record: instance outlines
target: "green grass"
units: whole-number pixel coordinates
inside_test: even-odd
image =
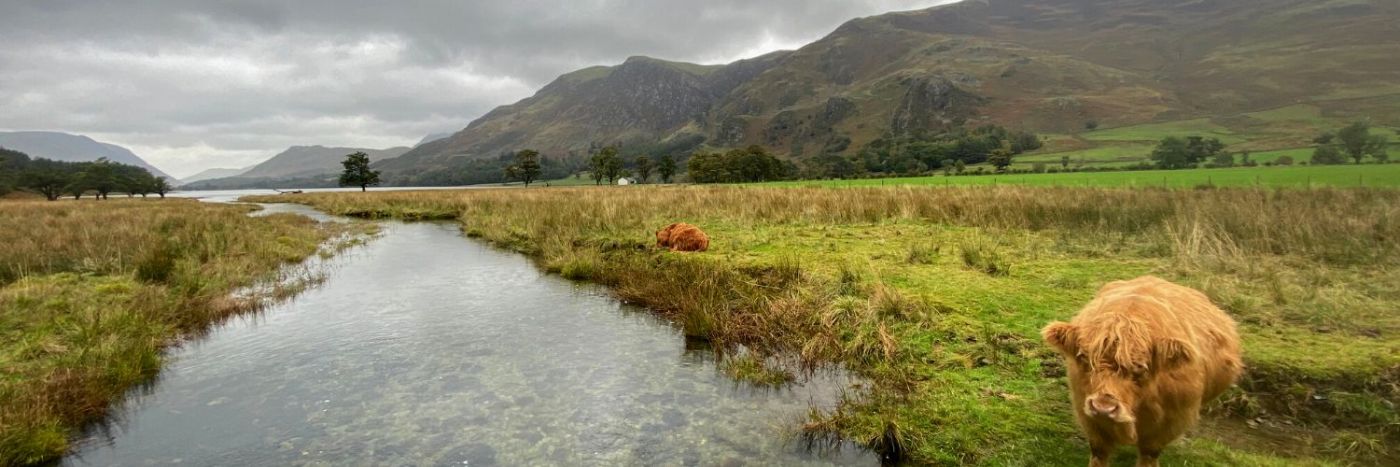
[[[1030,165],[1038,162],[1043,163],[1050,167],[1060,167],[1064,155],[1070,157],[1070,167],[1075,167],[1082,163],[1086,166],[1102,166],[1106,163],[1134,163],[1146,161],[1156,144],[1146,143],[1111,143],[1103,146],[1080,150],[1041,154],[1027,154],[1018,156],[1012,159],[1015,165]]]
[[[341,227],[322,226],[304,217],[291,215],[247,217],[248,207],[170,200],[60,201],[0,201],[0,465],[20,465],[50,460],[66,452],[69,438],[84,424],[99,421],[130,387],[150,379],[158,371],[163,359],[162,350],[182,335],[197,333],[213,322],[257,306],[256,297],[233,299],[229,294],[237,288],[267,281],[280,285],[267,290],[270,297],[285,295],[300,285],[277,283],[279,266],[306,258]]]
[[[1392,141],[1397,141],[1397,129],[1387,124],[1394,116],[1384,112],[1372,116],[1361,112],[1379,112],[1377,108],[1355,111],[1338,102],[1307,103],[1213,119],[1192,119],[1096,130],[1074,135],[1049,135],[1048,147],[1042,151],[1017,157],[1014,163],[1019,168],[1042,162],[1057,167],[1065,154],[1089,167],[1106,167],[1130,165],[1146,161],[1156,142],[1168,136],[1184,137],[1191,136],[1215,137],[1227,144],[1227,152],[1249,151],[1267,155],[1261,162],[1275,158],[1277,154],[1289,154],[1298,162],[1308,160],[1312,152],[1311,139],[1322,132],[1334,131],[1358,120],[1370,120],[1374,117],[1384,121],[1373,121],[1372,133],[1388,137]],[[1384,105],[1384,101],[1368,100],[1367,105]]]
[[[1245,167],[1222,169],[1207,169],[1089,172],[964,176],[949,177],[940,175],[923,177],[843,180],[772,182],[768,186],[836,187],[921,186],[972,186],[1005,185],[1087,187],[1149,187],[1189,188],[1208,185],[1219,187],[1248,187],[1253,186],[1291,188],[1324,187],[1400,187],[1400,164],[1272,167]],[[1276,158],[1278,154],[1271,153],[1260,156]]]
[[[1240,389],[1212,408],[1209,423],[1166,451],[1166,465],[1384,463],[1397,436],[1393,369],[1400,364],[1400,318],[1393,311],[1400,303],[1400,190],[1279,190],[1255,189],[1186,190],[1019,187],[905,187],[840,189],[755,186],[650,186],[442,192],[320,193],[281,197],[339,213],[437,212],[460,219],[467,234],[531,256],[546,270],[610,286],[618,296],[670,318],[689,334],[756,353],[724,365],[726,373],[762,385],[783,380],[764,357],[794,356],[803,368],[838,363],[866,378],[870,390],[830,411],[812,413],[808,433],[831,433],[884,449],[896,444],[921,463],[1001,465],[1082,465],[1088,449],[1071,420],[1060,358],[1040,342],[1037,331],[1048,321],[1068,318],[1106,282],[1150,273],[1201,289],[1241,323],[1249,372]],[[677,220],[698,224],[712,237],[710,252],[679,255],[650,248],[653,230]],[[1237,429],[1247,420],[1262,417],[1289,431]]]
[[[1215,137],[1227,144],[1233,144],[1246,141],[1244,137],[1239,136],[1229,128],[1213,123],[1208,119],[1197,119],[1139,125],[1118,128],[1104,129],[1083,133],[1080,137],[1094,141],[1158,141],[1169,136],[1185,137],[1192,136]]]

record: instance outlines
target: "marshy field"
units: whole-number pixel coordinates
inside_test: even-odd
[[[846,438],[917,464],[1079,465],[1088,451],[1071,418],[1063,367],[1058,356],[1039,340],[1038,330],[1052,320],[1069,318],[1105,282],[1151,274],[1200,289],[1240,322],[1248,371],[1238,386],[1209,408],[1203,424],[1164,454],[1164,463],[1179,465],[1370,465],[1396,462],[1400,433],[1400,314],[1400,191],[1377,189],[966,187],[892,187],[637,186],[617,187],[303,194],[254,197],[249,201],[303,203],[333,214],[374,219],[456,220],[465,234],[531,257],[542,269],[576,280],[600,283],[622,300],[648,307],[694,336],[733,351],[718,368],[748,385],[782,385],[816,369],[842,365],[865,381],[834,410],[813,410],[802,428],[815,441]],[[699,225],[712,237],[709,252],[668,254],[653,247],[655,229],[679,220]],[[35,286],[62,287],[65,268],[39,279],[9,279],[4,292],[7,317],[18,292]],[[139,268],[131,261],[113,269],[128,286],[140,290]],[[6,355],[37,355],[54,346],[36,338]],[[309,251],[317,237],[308,229],[298,244]],[[1131,450],[1124,448],[1118,461],[1131,460]]]
[[[71,437],[85,425],[103,420],[131,387],[150,381],[162,366],[166,349],[237,313],[252,311],[268,300],[290,295],[306,285],[305,280],[290,280],[283,268],[336,244],[349,227],[290,214],[249,217],[253,207],[202,203],[193,200],[155,199],[69,202],[0,200],[0,465],[21,465],[53,459],[67,451]]]

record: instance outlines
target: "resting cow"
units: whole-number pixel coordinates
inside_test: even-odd
[[[1126,443],[1138,446],[1138,466],[1155,466],[1162,450],[1197,422],[1202,405],[1218,396],[1235,383],[1243,368],[1235,322],[1200,292],[1151,276],[1109,283],[1068,323],[1054,322],[1042,330],[1044,340],[1062,354],[1068,363],[1072,405],[1079,425],[1085,433],[1091,448],[1090,466],[1106,466],[1115,447]]]
[[[685,223],[673,223],[660,230],[656,234],[658,246],[674,251],[698,252],[707,250],[709,245],[709,237],[696,226]]]

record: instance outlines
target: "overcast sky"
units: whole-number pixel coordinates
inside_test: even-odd
[[[951,0],[710,0],[412,1],[280,0],[254,1],[156,0],[149,1],[3,0],[0,9],[0,129],[65,131],[128,147],[164,171],[182,178],[209,167],[240,167],[257,163],[292,145],[383,147],[414,144],[427,133],[457,130],[493,107],[526,97],[560,74],[590,65],[615,64],[633,55],[716,64],[798,46],[821,37],[848,19],[890,11],[923,8]]]

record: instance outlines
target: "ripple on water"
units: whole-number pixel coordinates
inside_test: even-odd
[[[587,287],[542,274],[524,258],[463,238],[455,225],[387,223],[383,237],[334,261],[325,283],[252,319],[237,319],[173,354],[174,359],[148,394],[134,396],[108,435],[93,434],[63,463],[71,465],[126,465],[180,461],[197,465],[305,464],[603,465],[672,464],[875,464],[875,456],[849,448],[827,458],[810,454],[789,436],[812,404],[829,408],[848,381],[832,373],[782,390],[757,389],[729,380],[716,371],[710,350],[686,341],[671,325]]]

